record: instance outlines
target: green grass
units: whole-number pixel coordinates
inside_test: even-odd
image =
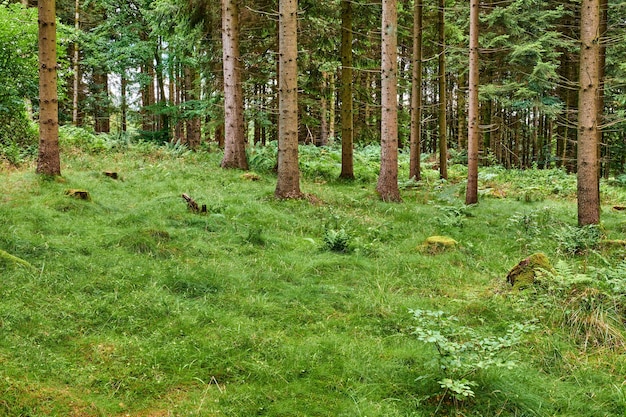
[[[320,204],[303,201],[278,201],[273,198],[275,178],[271,172],[258,168],[259,181],[246,180],[242,172],[219,169],[220,154],[170,152],[166,149],[126,147],[119,153],[102,145],[95,154],[68,147],[64,155],[63,178],[54,180],[37,177],[29,166],[0,173],[0,249],[32,266],[0,259],[0,415],[13,416],[168,416],[428,416],[433,415],[500,416],[622,416],[626,411],[623,384],[626,362],[620,350],[584,349],[560,324],[555,293],[513,293],[505,284],[508,270],[531,253],[542,251],[554,262],[560,258],[582,273],[615,265],[626,255],[624,248],[599,249],[577,256],[560,251],[557,237],[576,224],[571,177],[556,171],[505,172],[497,169],[485,170],[480,204],[470,208],[463,207],[463,168],[452,166],[450,182],[442,182],[428,169],[422,184],[403,183],[403,204],[380,203],[374,192],[375,175],[368,171],[356,182],[335,181],[336,150],[304,152],[302,189],[321,200]],[[519,365],[511,370],[488,370],[472,376],[478,383],[475,399],[456,403],[440,391],[441,372],[430,363],[437,352],[411,334],[413,308],[444,310],[485,336],[501,334],[510,323],[534,320],[538,327],[511,351]],[[610,211],[609,205],[625,197],[624,188],[602,184],[608,198],[603,215],[603,231],[610,239],[624,239],[624,214]],[[433,254],[420,250],[421,243],[430,235],[447,235],[460,243],[456,249]],[[341,253],[323,249],[328,228],[345,230],[349,248]],[[207,214],[194,214],[188,210],[180,194],[187,193],[209,209]],[[72,188],[89,190],[91,201],[76,200],[63,193]],[[103,176],[103,171],[118,171],[120,181]],[[357,159],[373,164],[369,149]]]

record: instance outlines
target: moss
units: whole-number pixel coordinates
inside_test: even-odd
[[[5,251],[0,249],[0,264],[8,264],[24,266],[28,268],[34,268],[30,263],[16,256],[12,255]]]
[[[448,249],[454,248],[458,243],[457,241],[449,237],[445,236],[439,236],[437,235],[428,237],[418,248],[419,251],[434,254],[442,252]]]
[[[535,281],[538,271],[542,270],[553,271],[553,268],[549,260],[545,254],[541,253],[535,253],[518,263],[515,267],[511,269],[507,276],[507,281],[516,288],[523,288],[532,285]]]

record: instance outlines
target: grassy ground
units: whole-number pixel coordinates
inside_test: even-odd
[[[299,201],[277,201],[272,197],[276,178],[263,170],[256,177],[219,169],[219,154],[189,154],[176,149],[128,149],[123,152],[108,151],[92,154],[66,148],[62,179],[37,178],[31,166],[0,172],[0,249],[24,262],[0,255],[0,415],[15,416],[448,416],[620,416],[626,414],[626,362],[622,340],[620,275],[625,252],[622,245],[601,246],[591,237],[579,235],[575,224],[574,179],[557,171],[506,172],[492,168],[481,174],[481,202],[468,209],[461,203],[463,168],[453,168],[451,182],[440,182],[431,170],[421,184],[403,183],[403,204],[382,203],[376,197],[371,175],[354,182],[335,181],[336,154],[305,152],[303,190],[316,198]],[[460,327],[473,329],[475,340],[502,337],[510,323],[524,323],[526,334],[500,354],[515,365],[481,369],[485,354],[459,356],[466,366],[460,373],[440,368],[441,358],[435,345],[418,339],[411,309],[442,311],[456,317],[451,338]],[[508,270],[534,252],[544,252],[558,268],[561,280],[544,288],[513,292],[505,281]],[[613,240],[624,239],[624,214],[609,207],[625,200],[623,187],[604,185],[603,236]],[[589,327],[566,316],[577,293],[586,301],[604,306],[596,315],[598,336],[589,337]],[[469,399],[459,399],[439,384],[446,378],[473,382]],[[430,250],[420,246],[431,235],[447,235],[459,243],[454,249]],[[180,194],[187,193],[208,208],[208,214],[195,214],[187,210]],[[90,202],[66,196],[66,189],[87,189]],[[569,282],[598,280],[600,273],[608,277],[602,286]],[[122,179],[115,180],[102,175],[103,171],[117,171]],[[567,243],[581,243],[573,251]]]

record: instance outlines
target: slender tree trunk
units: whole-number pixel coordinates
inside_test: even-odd
[[[162,41],[160,38],[155,51],[155,61],[156,65],[155,69],[159,101],[162,107],[158,123],[160,132],[164,141],[169,141],[170,128],[169,127],[169,117],[166,111],[167,101],[164,78],[162,60]]]
[[[411,101],[411,122],[410,145],[410,166],[409,177],[417,181],[421,180],[421,141],[422,131],[421,127],[422,113],[422,12],[423,7],[422,0],[415,0],[414,4],[413,25],[413,55],[412,78]]]
[[[79,56],[79,46],[78,41],[75,41],[73,47],[73,70],[74,74],[73,81],[73,90],[72,113],[72,121],[74,126],[78,126],[79,122],[78,112],[79,90],[80,85]],[[78,33],[80,26],[80,5],[79,0],[75,0],[75,17],[74,21],[75,29],[76,33]]]
[[[126,75],[123,71],[120,76],[121,80],[121,128],[122,132],[127,132],[127,111],[128,107],[127,98],[127,85],[128,81],[127,80]]]
[[[326,146],[328,141],[328,77],[328,73],[324,71],[322,74],[321,97],[320,100],[320,129],[317,146]]]
[[[353,82],[352,27],[352,0],[341,0],[341,17],[342,21],[341,32],[341,59],[342,63],[341,80],[341,130],[342,152],[342,162],[340,178],[350,179],[354,179],[353,154],[354,117],[353,110],[353,91],[352,86]]]
[[[238,0],[222,0],[222,30],[223,52],[224,86],[225,143],[223,160],[220,165],[224,168],[248,169],[248,164],[245,152],[245,136],[243,96],[241,78],[239,43],[239,19]]]
[[[470,23],[469,46],[469,101],[468,118],[469,122],[468,127],[468,174],[466,194],[466,204],[474,204],[478,202],[478,144],[480,140],[479,119],[480,114],[478,88],[479,90],[479,22],[480,0],[471,0],[470,5]]]
[[[381,102],[382,106],[381,123],[381,161],[380,172],[376,189],[382,200],[396,202],[401,201],[398,185],[398,132],[397,107],[398,103],[397,90],[397,0],[382,0],[382,37],[381,60]]]
[[[278,145],[278,162],[277,183],[274,196],[281,199],[302,197],[299,181],[298,152],[298,139],[297,64],[297,0],[279,0],[279,52],[278,56],[280,64],[279,87],[279,122]]]
[[[55,0],[39,0],[38,9],[39,33],[39,84],[40,104],[39,129],[40,139],[36,173],[46,175],[60,175],[60,161],[58,135],[58,105],[56,57],[56,29]]]
[[[438,65],[439,71],[438,75],[439,83],[439,150],[440,178],[447,179],[447,135],[446,106],[446,81],[445,58],[445,0],[439,0],[438,13],[438,38],[439,48]]]
[[[578,193],[578,225],[599,224],[600,206],[598,179],[598,115],[598,103],[600,80],[599,75],[600,41],[599,37],[600,29],[600,0],[583,0],[581,6],[581,25],[580,80],[579,101],[577,185]]]
[[[329,108],[329,118],[328,137],[330,141],[333,141],[335,137],[335,127],[336,113],[335,78],[335,73],[330,71],[329,76],[329,95],[330,99]]]

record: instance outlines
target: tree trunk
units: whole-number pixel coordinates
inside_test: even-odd
[[[330,141],[333,141],[335,137],[335,128],[336,110],[335,87],[335,73],[330,71],[329,76],[329,95],[330,99],[329,108],[329,118],[328,137]]]
[[[342,161],[340,178],[350,179],[354,179],[353,154],[353,137],[354,133],[353,108],[353,99],[352,86],[353,82],[352,27],[352,0],[341,0],[341,17],[342,21],[341,32],[341,59],[342,63],[341,80],[341,130],[342,152]]]
[[[80,88],[79,53],[79,46],[78,41],[75,41],[73,47],[73,68],[74,74],[73,80],[72,121],[74,126],[78,126],[79,122],[78,110],[79,92]],[[80,5],[79,0],[75,0],[75,15],[74,24],[76,33],[78,33],[80,26],[80,8],[79,10]]]
[[[302,197],[299,181],[298,152],[298,138],[297,67],[297,0],[279,0],[279,52],[278,56],[280,73],[279,78],[279,121],[278,144],[278,162],[277,183],[274,196],[281,199]]]
[[[480,140],[479,119],[480,114],[478,88],[479,90],[479,10],[479,0],[471,0],[470,7],[469,60],[469,85],[468,134],[468,174],[466,194],[466,204],[474,204],[478,202],[478,144]]]
[[[448,179],[447,168],[447,136],[446,132],[447,128],[446,117],[446,84],[445,61],[445,0],[439,0],[438,13],[438,35],[439,51],[438,56],[439,104],[439,110],[438,114],[439,122],[439,150],[440,178],[444,179]]]
[[[401,201],[398,185],[398,144],[397,73],[397,0],[382,0],[382,37],[381,60],[381,106],[382,110],[381,121],[381,161],[380,172],[376,189],[382,200],[396,202]]]
[[[328,124],[327,120],[328,114],[328,73],[324,71],[322,74],[321,97],[320,100],[320,128],[317,145],[320,146],[326,146],[328,141]]]
[[[421,128],[422,110],[422,11],[423,7],[422,0],[415,0],[414,6],[413,25],[413,57],[412,78],[411,101],[411,119],[410,148],[410,166],[409,177],[417,181],[421,180],[421,140],[422,132]]]
[[[121,92],[121,128],[122,132],[127,132],[127,111],[128,107],[127,98],[127,80],[126,75],[123,71],[120,76],[121,80],[121,88],[120,86]]]
[[[600,31],[599,48],[598,69],[599,87],[598,98],[598,123],[599,127],[597,132],[598,136],[598,156],[601,157],[605,149],[605,156],[601,158],[602,163],[599,169],[599,175],[608,178],[610,165],[610,158],[608,158],[608,145],[604,145],[604,137],[602,127],[604,123],[604,112],[605,90],[604,86],[606,59],[606,36],[608,21],[608,0],[600,0]]]
[[[60,162],[58,132],[58,107],[56,55],[56,31],[55,0],[39,0],[38,9],[39,33],[39,87],[40,103],[39,130],[40,138],[36,173],[46,175],[60,175]]]
[[[599,224],[600,208],[598,177],[598,95],[600,82],[599,73],[600,41],[599,37],[600,27],[600,0],[583,0],[581,6],[581,33],[579,106],[577,167],[578,211],[578,225]]]
[[[239,13],[237,0],[222,0],[222,30],[223,52],[224,86],[224,97],[225,137],[224,156],[221,163],[222,168],[248,169],[248,164],[245,152],[245,136],[243,96],[241,78],[239,43]]]

